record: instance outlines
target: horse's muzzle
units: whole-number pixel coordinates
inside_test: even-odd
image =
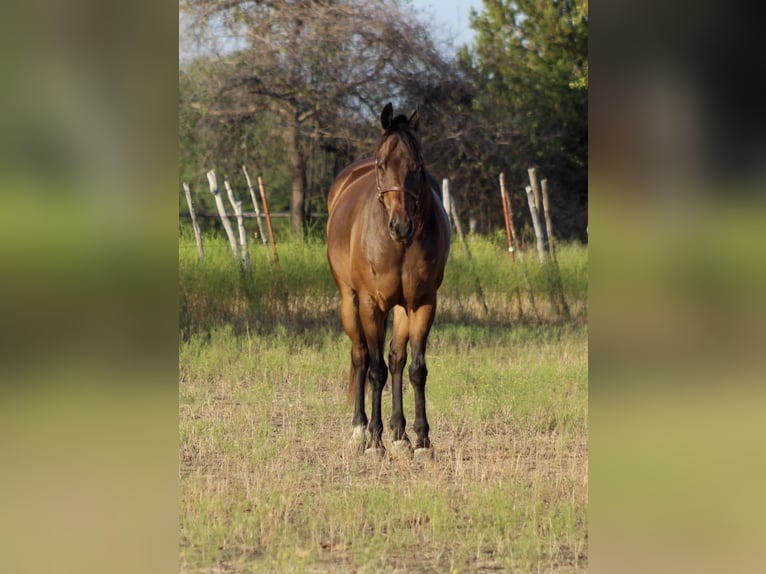
[[[393,240],[400,243],[406,243],[411,239],[414,229],[414,225],[412,220],[409,216],[402,218],[395,216],[389,220],[388,227],[389,233]]]

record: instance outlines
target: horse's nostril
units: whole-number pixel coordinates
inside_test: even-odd
[[[397,241],[403,241],[411,236],[414,229],[414,223],[411,217],[403,216],[405,217],[393,216],[388,223],[388,230],[393,239]]]

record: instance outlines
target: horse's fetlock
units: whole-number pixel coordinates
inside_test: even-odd
[[[374,418],[369,422],[368,429],[372,437],[380,438],[382,434],[383,430],[383,425],[381,421]]]

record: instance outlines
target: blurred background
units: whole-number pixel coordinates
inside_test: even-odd
[[[240,198],[249,196],[241,166],[265,179],[271,211],[285,215],[276,233],[324,236],[327,194],[334,177],[350,162],[371,155],[380,132],[380,114],[387,101],[408,117],[417,107],[420,119],[419,135],[426,165],[439,181],[448,177],[459,215],[478,234],[504,229],[498,182],[499,173],[505,173],[515,221],[531,232],[524,189],[529,183],[527,170],[534,166],[550,185],[552,223],[560,239],[587,241],[587,46],[588,2],[445,2],[411,1],[295,2],[257,3],[186,0],[180,3],[179,40],[179,168],[181,181],[189,184],[199,212],[216,214],[205,174],[214,169],[229,180]],[[185,215],[189,207],[179,189],[179,211]],[[219,221],[202,216],[203,232]]]
[[[754,572],[760,569],[758,543],[765,535],[758,518],[764,509],[764,497],[758,486],[766,464],[764,437],[764,359],[766,263],[764,248],[766,123],[762,107],[763,87],[753,79],[762,73],[766,62],[752,15],[742,6],[707,1],[688,6],[675,2],[598,2],[590,40],[589,126],[590,158],[589,184],[592,270],[590,287],[590,533],[591,569],[600,572]]]
[[[51,2],[5,2],[0,10],[0,65],[3,81],[0,110],[0,338],[0,508],[0,569],[4,572],[164,572],[177,570],[177,206],[177,5],[169,2],[105,3],[86,0]]]
[[[290,212],[288,233],[317,233],[327,183],[339,166],[365,153],[377,132],[376,115],[388,99],[405,114],[420,105],[423,143],[430,169],[454,181],[464,214],[484,234],[502,223],[488,201],[500,169],[518,191],[527,168],[535,165],[556,185],[556,228],[565,237],[587,242],[594,226],[590,303],[590,569],[599,572],[755,572],[762,568],[764,444],[764,210],[766,129],[759,78],[765,67],[757,19],[743,7],[717,2],[597,2],[591,28],[587,2],[477,1],[464,19],[473,34],[466,43],[428,28],[428,7],[406,2],[284,3],[293,9],[328,9],[326,26],[314,26],[304,13],[283,12],[300,30],[260,16],[261,2],[223,11],[219,2],[104,3],[83,1],[7,3],[0,9],[3,85],[0,110],[0,287],[3,324],[0,360],[1,570],[12,572],[177,571],[177,245],[182,179],[202,190],[206,169],[235,170],[243,160],[268,172],[278,210]],[[346,54],[332,43],[352,21],[357,52]],[[290,56],[302,33],[312,38],[298,60]],[[358,81],[373,72],[376,85]],[[255,48],[266,37],[273,50]]]

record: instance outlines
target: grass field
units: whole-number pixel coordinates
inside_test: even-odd
[[[472,261],[454,244],[426,357],[429,369],[427,403],[435,460],[429,464],[391,458],[372,460],[348,450],[352,409],[345,400],[350,348],[338,318],[338,302],[321,242],[298,242],[280,245],[281,274],[274,271],[260,246],[253,250],[255,271],[242,279],[223,240],[206,237],[205,264],[198,264],[193,240],[182,234],[180,245],[181,342],[180,347],[180,563],[182,572],[573,572],[587,567],[587,247],[566,244],[559,251],[560,282],[570,314],[564,317],[549,298],[550,274],[530,253],[513,267],[497,240],[477,238],[471,242]],[[408,424],[414,420],[412,391],[408,387],[403,396]],[[384,395],[384,425],[390,415],[390,395]],[[390,446],[390,433],[386,427],[383,443]]]

